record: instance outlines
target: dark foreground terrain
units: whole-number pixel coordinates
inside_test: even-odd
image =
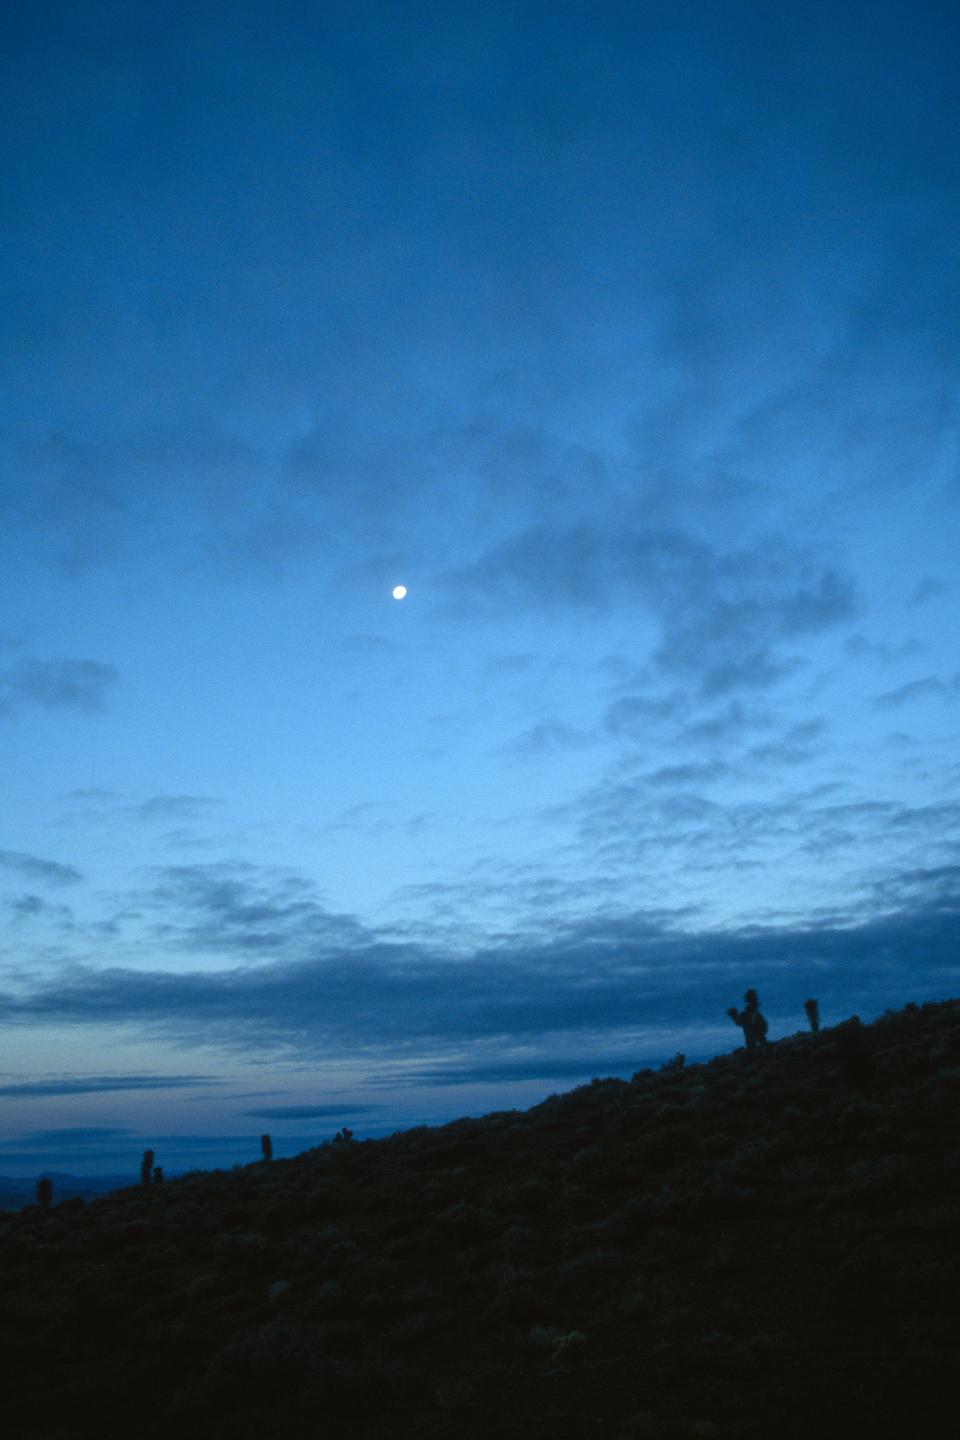
[[[960,1271],[960,1001],[949,1001],[783,1040],[756,1056],[742,1050],[704,1065],[641,1072],[630,1082],[601,1080],[532,1108],[369,1141],[329,1144],[295,1159],[182,1178],[162,1185],[0,1215],[0,1338],[4,1433],[14,1440],[204,1437],[428,1437],[647,1440],[837,1436],[952,1437],[957,1428]]]

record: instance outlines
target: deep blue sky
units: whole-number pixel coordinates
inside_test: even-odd
[[[2,466],[0,470],[0,1173],[133,1168],[147,1143],[169,1169],[255,1158],[260,1130],[290,1153],[349,1123],[358,1134],[530,1102],[583,1079],[737,1044],[724,1008],[757,985],[774,1035],[793,1032],[812,993],[829,1021],[957,992],[960,801],[958,734],[960,19],[953,3],[496,3],[92,2],[20,5],[6,17],[2,64]]]

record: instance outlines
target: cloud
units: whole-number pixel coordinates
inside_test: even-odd
[[[3,902],[13,917],[13,923],[35,919],[42,916],[52,925],[70,930],[74,929],[74,913],[70,906],[62,904],[54,904],[37,895],[26,893]]]
[[[686,692],[675,690],[666,695],[636,694],[622,696],[609,704],[604,716],[604,728],[611,734],[635,739],[646,738],[653,727],[678,720],[690,712],[690,701]]]
[[[645,773],[642,778],[643,782],[649,785],[674,789],[688,785],[705,784],[721,778],[728,773],[729,766],[719,762],[706,762],[662,767],[655,771]]]
[[[960,864],[950,864],[936,867],[922,867],[883,878],[874,884],[873,889],[875,896],[884,909],[896,910],[906,905],[920,905],[926,912],[943,910],[947,914],[956,909],[957,897],[960,892]]]
[[[931,599],[946,593],[948,587],[942,582],[934,577],[924,576],[918,582],[910,598],[910,605],[920,605]]]
[[[822,720],[815,719],[791,725],[779,739],[751,747],[747,753],[748,761],[779,767],[805,764],[815,759],[818,753],[816,746],[811,743],[823,735],[826,727]]]
[[[637,1051],[619,1053],[614,1049],[577,1051],[565,1054],[548,1051],[532,1057],[494,1060],[478,1059],[474,1062],[461,1063],[449,1062],[388,1072],[376,1077],[376,1085],[414,1085],[420,1087],[436,1087],[493,1084],[513,1084],[546,1080],[581,1080],[588,1077],[632,1074],[645,1064],[652,1063],[639,1057]]]
[[[299,1105],[266,1107],[243,1111],[244,1115],[254,1118],[280,1120],[328,1119],[369,1113],[382,1107],[376,1105],[347,1103],[343,1105]]]
[[[40,915],[48,909],[46,902],[39,897],[31,894],[25,894],[21,896],[6,902],[7,906],[18,919]]]
[[[234,1048],[248,1055],[278,1047],[316,1059],[350,1057],[373,1066],[408,1058],[428,1067],[452,1046],[495,1044],[500,1052],[533,1044],[574,1052],[579,1035],[581,1048],[626,1054],[618,1035],[628,1031],[640,1047],[643,1035],[712,1023],[747,982],[758,985],[768,1004],[794,1013],[811,987],[830,997],[831,1005],[860,1009],[956,993],[960,931],[960,873],[904,871],[901,903],[894,905],[896,876],[891,875],[883,899],[875,893],[864,911],[799,924],[684,930],[639,911],[542,926],[538,935],[516,933],[455,960],[424,944],[388,943],[371,934],[364,945],[341,951],[320,939],[315,956],[205,974],[76,967],[51,982],[41,981],[29,992],[3,997],[8,1018],[15,1023],[67,1022],[123,1025]]]
[[[83,878],[82,874],[76,867],[59,862],[40,858],[23,852],[0,850],[0,869],[5,869],[35,881],[57,885],[78,883]]]
[[[366,941],[369,935],[353,917],[331,913],[321,904],[310,882],[293,873],[247,864],[210,863],[159,868],[156,883],[137,897],[147,910],[159,914],[153,925],[154,934],[178,950],[199,950],[219,954],[239,954],[251,959],[261,955],[298,953],[307,948],[315,949],[336,946],[343,950]]]
[[[945,693],[948,687],[937,676],[929,676],[908,683],[895,689],[876,696],[874,700],[875,707],[883,709],[896,708],[922,696]]]
[[[16,1082],[0,1085],[0,1097],[15,1098],[54,1096],[70,1096],[83,1094],[180,1089],[217,1085],[222,1082],[210,1077],[194,1075],[154,1076],[129,1075],[125,1076],[60,1077],[39,1081]]]
[[[208,797],[191,795],[158,795],[143,801],[131,807],[129,812],[132,817],[145,822],[157,821],[167,823],[177,820],[188,820],[200,818],[208,812],[210,808],[219,805],[220,801]]]
[[[435,937],[442,936],[446,953],[461,956],[502,927],[507,930],[517,913],[526,916],[529,926],[543,925],[545,916],[554,924],[559,917],[615,902],[623,890],[620,881],[611,877],[575,874],[549,875],[535,865],[499,862],[489,858],[474,865],[463,879],[424,882],[400,887],[390,898],[397,907],[412,905],[420,918],[409,930],[420,938],[426,930]],[[647,912],[659,920],[678,921],[690,912],[683,907]]]
[[[521,760],[536,759],[562,750],[577,749],[591,743],[594,737],[588,732],[557,719],[548,719],[539,722],[496,752]]]
[[[387,802],[369,800],[356,803],[339,813],[336,818],[320,827],[322,834],[328,835],[340,832],[347,832],[370,836],[384,833],[391,826],[387,817],[391,808]]]
[[[86,1127],[79,1126],[54,1129],[43,1129],[30,1132],[18,1138],[14,1143],[30,1147],[45,1147],[49,1145],[74,1144],[81,1146],[99,1146],[105,1141],[110,1141],[131,1135],[129,1129],[113,1127]]]
[[[722,709],[685,726],[679,731],[676,738],[682,743],[697,745],[704,743],[730,743],[751,731],[768,729],[775,723],[770,712],[746,708],[740,701],[731,701]]]
[[[860,604],[852,582],[838,570],[778,536],[766,535],[739,546],[722,548],[678,527],[640,528],[624,520],[614,529],[591,523],[565,524],[541,522],[489,546],[473,563],[448,572],[445,583],[453,600],[473,608],[513,614],[519,609],[589,609],[601,611],[637,605],[660,627],[650,658],[662,675],[693,678],[707,699],[736,690],[772,687],[799,665],[801,658],[777,653],[782,644],[818,634],[855,615]]]
[[[831,567],[824,567],[814,574],[804,573],[808,568],[804,562],[800,562],[802,568],[791,588],[783,595],[779,603],[779,622],[783,635],[790,636],[821,632],[856,614],[856,597],[851,581]],[[789,557],[789,551],[784,547],[784,558]],[[799,561],[799,557],[794,557],[794,565]]]
[[[850,656],[857,658],[865,657],[877,659],[882,664],[889,664],[904,659],[909,659],[922,652],[925,647],[920,641],[914,638],[895,645],[870,640],[859,632],[848,637],[845,648]]]
[[[766,923],[799,917],[813,897],[835,892],[838,905],[856,909],[855,897],[864,874],[950,858],[951,839],[960,824],[960,805],[951,801],[914,805],[892,800],[848,800],[831,785],[771,787],[765,772],[773,765],[775,780],[782,781],[784,764],[794,768],[815,761],[819,722],[812,718],[727,761],[700,761],[648,770],[634,756],[626,756],[591,787],[546,813],[546,819],[573,827],[575,853],[584,876],[601,875],[637,899],[661,894],[666,875],[674,904],[691,903],[729,924],[759,904],[740,872],[753,867],[762,873],[758,892],[767,896]],[[742,908],[731,914],[733,896]],[[729,767],[714,772],[711,763]]]
[[[705,699],[711,699],[728,694],[736,690],[768,688],[797,669],[802,662],[797,657],[781,660],[774,660],[770,653],[758,652],[708,668],[701,679],[699,693]]]
[[[24,707],[31,706],[50,709],[65,709],[90,714],[105,710],[110,690],[119,682],[119,675],[114,667],[91,660],[73,660],[65,659],[46,661],[22,659],[0,672],[0,713],[14,714]]]

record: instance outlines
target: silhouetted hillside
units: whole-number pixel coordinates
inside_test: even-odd
[[[410,1131],[377,1141],[328,1144],[296,1158],[125,1190],[88,1204],[78,1200],[0,1217],[5,1428],[17,1440],[84,1440],[88,1437],[455,1437],[608,1437],[612,1439],[953,1436],[960,1280],[960,1001],[947,1001],[784,1040],[755,1055],[740,1050],[704,1065],[639,1072],[631,1082],[600,1080],[528,1110]]]

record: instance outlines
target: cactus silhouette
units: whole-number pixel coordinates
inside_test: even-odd
[[[734,1006],[727,1009],[727,1015],[743,1030],[746,1046],[750,1050],[765,1045],[768,1027],[766,1019],[759,1010],[759,997],[755,989],[751,988],[744,993],[744,1009],[739,1013]]]

